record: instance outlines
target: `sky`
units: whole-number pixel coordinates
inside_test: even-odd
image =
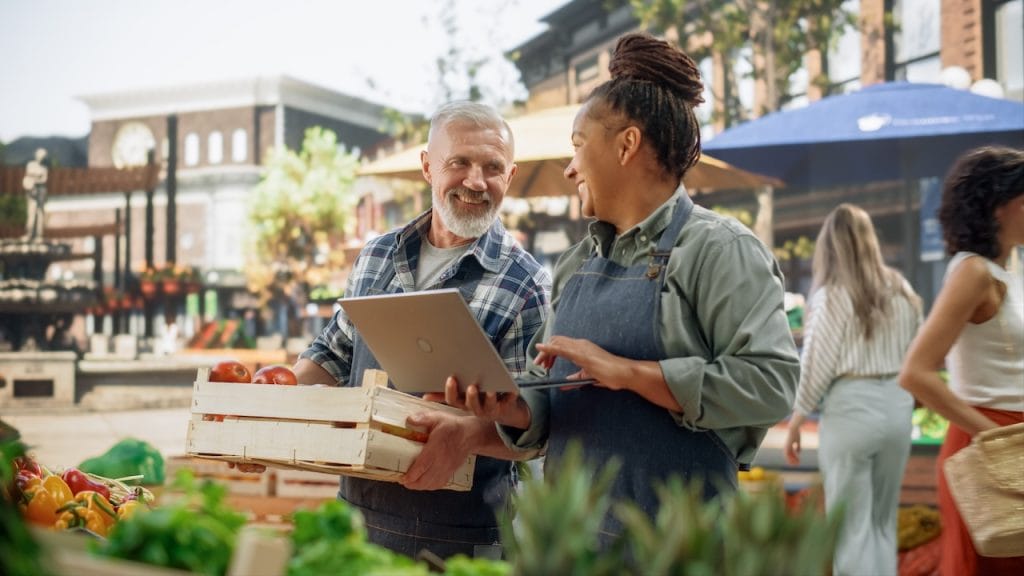
[[[229,79],[283,74],[409,112],[428,114],[443,99],[436,78],[436,59],[453,44],[468,56],[487,58],[492,62],[480,73],[481,83],[491,87],[491,101],[525,96],[515,66],[502,60],[500,55],[546,29],[539,19],[565,4],[567,0],[0,0],[0,21],[5,24],[0,43],[0,141],[8,142],[23,136],[82,136],[89,132],[89,110],[76,96]],[[454,14],[458,33],[453,39],[445,32],[442,17]]]

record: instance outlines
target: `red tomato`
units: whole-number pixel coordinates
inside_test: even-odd
[[[252,383],[258,384],[298,385],[296,376],[288,367],[280,365],[270,365],[259,369],[253,377]]]
[[[209,379],[213,382],[240,383],[248,383],[252,382],[252,377],[248,369],[241,362],[228,360],[220,362],[211,369]]]

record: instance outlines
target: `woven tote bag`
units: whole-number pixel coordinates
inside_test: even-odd
[[[973,540],[977,552],[983,556],[996,557],[1024,556],[1024,422],[981,432],[973,439],[971,444],[947,459],[944,464],[946,479],[952,496]]]

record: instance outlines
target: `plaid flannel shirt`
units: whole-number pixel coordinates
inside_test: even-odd
[[[509,371],[516,377],[529,369],[528,345],[548,315],[551,281],[550,273],[537,263],[497,221],[477,241],[445,271],[432,289],[457,287],[473,295],[467,304],[494,345]],[[415,291],[415,273],[421,245],[429,230],[432,212],[428,210],[403,228],[394,230],[370,241],[361,252],[354,265],[345,293],[346,297],[364,296],[373,293],[395,293]],[[324,330],[300,356],[318,364],[344,385],[359,385],[352,382],[350,376],[355,330],[343,309],[339,309]],[[395,273],[385,289],[374,290],[375,282],[390,268]],[[474,272],[473,268],[482,269],[482,274]]]

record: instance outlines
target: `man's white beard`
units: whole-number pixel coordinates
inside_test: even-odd
[[[479,238],[491,227],[500,206],[494,203],[489,192],[478,192],[459,187],[446,191],[444,201],[435,206],[436,211],[442,222],[449,231],[457,236],[464,238]],[[479,215],[467,213],[456,208],[460,197],[468,200],[475,201],[483,197],[487,207],[486,212]]]

